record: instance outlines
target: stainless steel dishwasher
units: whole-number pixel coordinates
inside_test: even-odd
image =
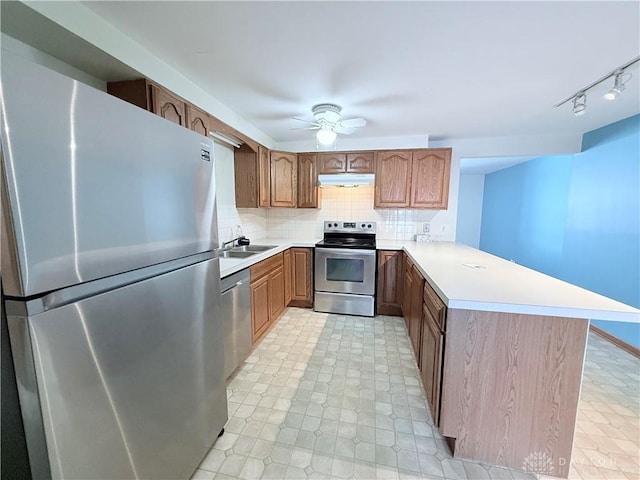
[[[252,345],[251,322],[251,301],[249,268],[221,279],[221,301],[222,319],[224,327],[224,350],[225,354],[224,377],[227,378],[247,356],[251,349]]]

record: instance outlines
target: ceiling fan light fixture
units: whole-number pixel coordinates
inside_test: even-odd
[[[316,136],[317,141],[322,145],[327,146],[332,145],[335,141],[337,137],[337,133],[331,129],[326,128],[322,128],[317,131]]]
[[[340,120],[342,108],[338,105],[327,103],[322,104],[317,104],[312,107],[312,112],[315,119],[319,122],[323,120],[329,123],[336,123]]]

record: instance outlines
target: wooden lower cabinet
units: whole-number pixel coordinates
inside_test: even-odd
[[[377,314],[384,315],[402,316],[402,310],[401,306],[403,298],[403,288],[402,290],[404,276],[403,251],[378,251],[377,293],[376,300]]]
[[[251,282],[252,338],[254,344],[278,318],[284,310],[285,306],[284,257],[283,253],[279,253],[252,266],[250,270]]]
[[[269,287],[268,289],[269,276],[265,275],[257,280],[251,282],[251,297],[252,319],[252,337],[254,342],[264,334],[270,325],[269,304]]]
[[[291,248],[291,287],[292,291],[291,300],[288,305],[305,308],[311,308],[313,305],[313,290],[312,286],[313,270],[313,250],[310,248]]]
[[[293,274],[291,260],[291,249],[287,249],[283,254],[284,283],[285,306],[287,306],[291,303],[292,297],[292,282]]]
[[[404,271],[403,276],[403,286],[402,305],[401,303],[403,317],[404,317],[407,330],[409,329],[409,322],[411,306],[411,292],[412,278],[411,271],[412,263],[405,253],[403,256]]]

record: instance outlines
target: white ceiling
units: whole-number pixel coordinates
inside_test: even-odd
[[[586,116],[573,117],[570,103],[555,109],[554,104],[640,54],[640,3],[636,1],[614,2],[392,2],[177,2],[166,1],[90,2],[81,3],[177,70],[277,142],[293,142],[307,139],[309,131],[290,129],[301,125],[289,119],[295,115],[311,119],[311,105],[322,102],[336,102],[344,107],[344,118],[364,116],[369,123],[351,137],[382,137],[428,135],[430,140],[527,135],[574,135],[594,129],[640,112],[640,76],[638,63],[627,71],[634,73],[623,95],[613,103],[601,97],[613,83],[609,80],[588,93]],[[67,46],[61,54],[68,59],[77,53]]]

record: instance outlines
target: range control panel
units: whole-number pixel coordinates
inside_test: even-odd
[[[324,232],[347,233],[364,233],[375,234],[376,230],[376,223],[371,221],[358,221],[354,222],[336,221],[324,221]]]

